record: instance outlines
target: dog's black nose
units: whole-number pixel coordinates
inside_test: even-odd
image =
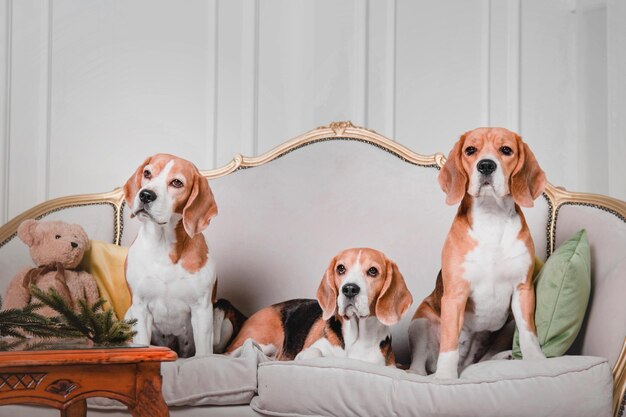
[[[78,246],[79,245],[75,242],[71,242],[72,249],[73,248],[77,248]]]
[[[358,285],[349,283],[351,284],[347,284],[342,287],[342,293],[348,298],[352,298],[356,296],[360,292],[360,288]]]
[[[481,173],[485,175],[489,175],[495,171],[497,167],[496,163],[492,160],[488,159],[483,159],[477,163],[477,170]]]
[[[139,194],[139,198],[142,203],[146,204],[151,202],[157,199],[157,196],[155,192],[151,190],[143,189]]]

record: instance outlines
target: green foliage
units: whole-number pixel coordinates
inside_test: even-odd
[[[100,299],[91,306],[84,300],[79,300],[78,311],[74,311],[71,305],[52,287],[46,293],[33,285],[30,290],[33,297],[39,301],[22,309],[12,309],[0,311],[0,337],[7,336],[23,339],[27,334],[44,338],[87,338],[97,345],[111,345],[122,344],[131,340],[136,333],[133,329],[136,320],[116,320],[112,309],[104,310],[105,300]],[[57,316],[48,318],[38,314],[34,311],[44,305],[60,314]]]
[[[42,307],[42,304],[36,303],[31,304],[21,309],[14,308],[10,309],[2,310],[2,300],[0,296],[0,338],[8,337],[12,337],[16,339],[22,339],[28,336],[34,336],[45,339],[57,336],[57,334],[52,320],[35,312],[38,308]]]

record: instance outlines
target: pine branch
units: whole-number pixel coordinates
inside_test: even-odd
[[[103,308],[106,303],[107,302],[103,299],[101,298],[95,302],[91,307],[91,309],[94,313]],[[81,301],[83,301],[82,299]]]
[[[137,320],[120,320],[115,319],[111,310],[104,311],[103,307],[106,303],[105,299],[100,299],[90,306],[86,300],[79,300],[78,313],[73,310],[69,304],[58,292],[51,288],[47,293],[31,285],[31,294],[39,301],[61,314],[51,320],[58,331],[62,330],[65,334],[64,337],[85,337],[98,345],[108,345],[126,343],[137,333],[132,329]]]
[[[29,335],[35,336],[43,338],[48,338],[56,336],[56,334],[50,319],[34,312],[34,310],[42,306],[36,304],[27,306],[22,309],[13,308],[5,310],[1,310],[2,306],[2,301],[0,297],[0,337],[10,337],[22,339]]]
[[[30,289],[32,296],[45,305],[49,307],[61,315],[62,319],[61,324],[65,324],[71,328],[78,330],[85,335],[89,335],[89,329],[82,321],[79,315],[75,313],[71,306],[69,304],[54,288],[50,288],[47,292],[45,292],[31,284]]]

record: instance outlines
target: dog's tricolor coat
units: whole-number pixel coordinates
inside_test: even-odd
[[[511,308],[520,334],[520,346],[524,359],[544,358],[537,339],[534,318],[535,294],[532,280],[534,245],[523,214],[519,206],[530,207],[545,187],[545,175],[529,148],[518,135],[503,128],[480,128],[465,133],[455,145],[439,175],[439,183],[447,195],[446,202],[451,205],[461,203],[442,251],[442,268],[437,280],[435,289],[418,307],[409,330],[412,353],[411,369],[422,374],[436,372],[436,376],[442,378],[457,378],[460,370],[479,359],[485,352],[491,334],[504,326]]]
[[[395,361],[391,347],[391,334],[388,326],[397,323],[412,303],[412,297],[396,264],[380,252],[370,249],[349,249],[339,253],[330,263],[322,279],[317,294],[317,300],[299,299],[276,304],[261,310],[249,318],[227,351],[231,352],[238,348],[249,338],[260,344],[266,354],[280,360],[287,360],[326,356],[347,357],[378,364],[393,365]]]
[[[157,154],[145,160],[125,184],[124,189],[126,202],[131,210],[131,216],[136,216],[142,223],[136,239],[130,247],[126,263],[126,278],[132,297],[132,303],[125,317],[137,319],[135,343],[171,346],[181,356],[204,355],[224,349],[245,318],[225,300],[220,300],[214,313],[214,307],[217,281],[214,262],[209,256],[209,251],[202,232],[217,213],[217,205],[207,181],[193,164],[183,159],[168,154]]]

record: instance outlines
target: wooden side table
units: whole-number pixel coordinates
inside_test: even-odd
[[[162,347],[133,347],[128,348],[26,351],[14,351],[0,352],[0,406],[8,404],[36,404],[45,405],[59,409],[62,417],[86,417],[86,397],[106,397],[118,400],[128,406],[130,413],[135,417],[169,417],[168,408],[162,397],[161,384],[160,363],[164,361],[173,361],[178,357],[170,349]]]

